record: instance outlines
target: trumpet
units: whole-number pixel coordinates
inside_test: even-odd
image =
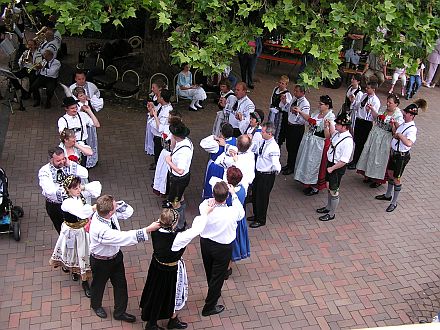
[[[45,33],[48,27],[44,26],[37,32],[36,33],[34,38],[33,39],[36,43],[37,44],[37,48],[44,42],[46,38]]]
[[[34,71],[37,67],[41,66],[42,69],[45,65],[46,65],[47,61],[43,59],[42,62],[35,63],[35,64],[27,69],[28,73],[30,73],[33,69]]]
[[[31,64],[32,64],[33,60],[33,55],[31,51],[29,49],[25,51],[22,56],[22,60],[21,61],[22,65]]]

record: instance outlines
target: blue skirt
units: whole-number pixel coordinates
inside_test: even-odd
[[[245,217],[237,223],[236,238],[233,242],[232,261],[236,261],[250,257],[250,244],[248,234],[248,230],[246,221],[246,217]]]

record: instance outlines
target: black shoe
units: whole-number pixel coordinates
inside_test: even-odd
[[[199,110],[196,108],[189,107],[188,110],[191,111],[196,112]]]
[[[335,215],[331,216],[328,214],[326,214],[320,217],[319,218],[320,221],[329,221],[335,219]]]
[[[208,316],[218,314],[224,311],[225,307],[222,305],[216,305],[215,307],[209,310],[202,309],[202,316]]]
[[[307,196],[311,196],[315,195],[319,193],[319,190],[311,188],[311,190],[304,194]]]
[[[149,170],[155,170],[156,168],[156,164],[155,163],[151,163],[149,167]]]
[[[370,184],[369,187],[372,188],[377,188],[381,186],[383,184],[376,182],[374,182]]]
[[[391,204],[387,207],[386,212],[392,212],[397,208],[397,204]]]
[[[256,87],[252,84],[250,84],[247,86],[251,89],[254,89]]]
[[[198,109],[204,109],[204,108],[202,104],[199,105],[195,104],[195,107]]]
[[[86,296],[86,297],[90,298],[91,296],[91,289],[90,291],[89,283],[87,281],[83,281],[82,283],[82,287]]]
[[[159,326],[156,324],[154,325],[150,325],[148,322],[145,327],[145,330],[164,330],[164,328]]]
[[[282,174],[285,175],[289,175],[293,173],[294,171],[295,170],[289,168],[286,170],[282,171]]]
[[[356,168],[356,164],[354,163],[350,163],[347,167],[347,169],[351,170],[355,170]]]
[[[305,195],[306,195],[312,190],[314,189],[312,187],[308,187],[302,190]]]
[[[391,201],[392,199],[391,195],[390,197],[388,197],[384,194],[379,195],[375,196],[375,199],[380,200]]]
[[[134,323],[136,321],[136,317],[135,316],[125,312],[124,313],[118,316],[114,315],[114,319],[124,321],[130,323]]]
[[[247,221],[254,222],[255,220],[255,216],[249,216],[248,218],[247,216]]]
[[[167,329],[186,329],[188,326],[189,325],[185,322],[181,322],[183,321],[179,320],[177,316],[174,318],[170,318],[168,323],[167,325]]]
[[[35,100],[33,106],[33,107],[37,107],[40,106],[41,102],[41,100]]]
[[[249,225],[251,228],[257,228],[263,226],[265,226],[265,224],[258,221],[256,221],[252,223]]]
[[[98,307],[100,308],[93,309],[96,315],[101,318],[107,318],[107,314],[103,308],[102,307]]]
[[[316,209],[317,214],[318,213],[322,213],[321,214],[330,212],[330,210],[325,207],[320,208]]]
[[[70,270],[64,266],[61,267],[61,268],[64,273],[70,273]]]
[[[229,276],[233,275],[232,274],[232,268],[229,268],[226,273],[224,279],[224,280],[228,280]]]
[[[76,273],[72,273],[71,277],[73,281],[78,281],[79,279],[79,275]]]
[[[368,184],[366,183],[371,183],[372,181],[372,179],[368,177],[367,177],[363,179],[363,183]]]

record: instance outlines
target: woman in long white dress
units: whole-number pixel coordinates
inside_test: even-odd
[[[82,281],[82,286],[87,297],[90,297],[90,289],[88,281],[92,275],[89,258],[89,236],[85,229],[96,207],[86,203],[85,197],[98,197],[101,193],[102,185],[97,181],[91,182],[84,185],[81,184],[81,178],[71,175],[64,180],[64,187],[68,196],[63,202],[61,206],[64,217],[64,221],[61,228],[60,234],[49,262],[50,265],[56,268],[61,266],[64,272],[71,271],[73,281],[78,281],[80,276]]]

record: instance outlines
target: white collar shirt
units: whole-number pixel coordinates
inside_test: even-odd
[[[80,165],[74,162],[70,161],[69,166],[66,166],[59,169],[55,168],[51,163],[44,165],[39,171],[38,176],[39,180],[39,184],[42,190],[42,195],[48,200],[53,203],[57,203],[61,204],[63,200],[67,197],[65,190],[62,184],[62,178],[58,177],[61,173],[63,176],[74,175],[84,179],[88,178],[88,170]]]
[[[222,166],[225,169],[223,179],[227,183],[227,173],[226,169],[232,166],[234,166],[241,170],[242,174],[242,179],[240,183],[244,188],[247,193],[248,186],[254,181],[255,175],[255,157],[254,153],[250,150],[246,152],[237,154],[237,161],[235,161],[233,157],[225,153],[220,154],[215,161],[215,164]]]
[[[226,103],[224,108],[223,111],[227,119],[228,117],[229,119],[229,114],[233,111],[233,107],[236,102],[237,102],[237,98],[232,90],[228,91],[230,92],[225,93],[221,93],[221,97],[226,97],[224,96],[228,95],[226,98]]]
[[[58,43],[56,40],[51,40],[53,41],[47,41],[43,42],[41,46],[37,49],[42,53],[40,54],[44,54],[45,50],[50,50],[53,54],[54,58],[58,57],[57,56],[57,53],[59,48]]]
[[[43,62],[44,66],[40,71],[39,74],[50,78],[58,78],[60,69],[61,67],[61,62],[54,58],[51,61],[47,62]]]
[[[88,138],[87,125],[91,127],[95,125],[89,115],[81,111],[82,112],[77,112],[76,116],[71,116],[67,114],[59,118],[58,123],[58,129],[60,133],[66,128],[74,130],[77,141],[84,141]]]
[[[349,163],[350,161],[354,146],[353,139],[349,131],[344,132],[340,133],[336,131],[331,138],[331,143],[329,148],[327,152],[327,157],[328,161],[335,164],[341,161],[345,163]]]
[[[414,120],[410,122],[401,124],[396,130],[396,133],[400,133],[402,134],[408,139],[414,143],[416,142],[417,128],[415,125]],[[412,148],[405,145],[399,140],[393,138],[391,142],[391,148],[396,151],[402,152],[406,152],[410,150]]]
[[[256,166],[256,170],[260,172],[274,172],[277,174],[281,171],[280,156],[280,150],[279,146],[273,137],[267,141],[263,139],[252,145],[252,152],[257,155]]]
[[[364,94],[360,88],[361,87],[355,88],[352,86],[350,86],[347,91],[346,94],[347,97],[353,95],[354,97],[353,103],[352,101],[350,105],[350,110],[353,110],[352,115],[356,114],[360,106],[360,102]]]
[[[380,101],[378,97],[374,94],[375,95],[369,95],[365,93],[362,97],[359,103],[359,106],[357,110],[356,118],[358,118],[369,121],[373,121],[374,119],[372,114],[371,111],[367,111],[367,106],[371,104],[375,112],[378,112],[380,107]],[[366,102],[364,106],[362,106],[362,102],[365,101],[366,99]]]
[[[250,113],[255,111],[255,104],[251,101],[247,95],[242,98],[237,100],[237,101],[233,106],[231,111],[229,115],[229,122],[233,128],[238,128],[243,133],[248,126],[250,121]],[[243,117],[241,121],[236,118],[236,113],[241,113]]]
[[[300,108],[300,109],[303,113],[308,114],[310,113],[310,105],[309,101],[304,97],[306,96],[303,96],[299,98],[294,97],[292,98],[292,102],[289,104],[288,121],[290,124],[297,125],[305,125],[306,123],[305,119],[299,114],[296,114],[291,111],[290,112],[290,107],[296,106]]]
[[[124,220],[128,218],[128,214],[133,213],[131,206],[127,205],[127,209],[122,212],[117,212],[108,219],[101,217],[95,212],[92,218],[89,231],[90,243],[89,249],[91,254],[94,254],[103,257],[111,257],[117,254],[122,246],[129,246],[134,245],[140,242],[148,240],[148,236],[145,228],[135,230],[121,231],[120,228],[119,220]],[[112,221],[116,228],[117,229],[112,229]]]
[[[70,86],[69,88],[73,93],[73,90],[77,87],[81,87],[85,90],[85,94],[90,98],[91,98],[94,96],[100,98],[100,92],[98,88],[94,83],[86,81],[84,86],[79,86],[75,83]]]
[[[171,154],[171,159],[173,164],[178,168],[184,170],[183,174],[179,174],[173,170],[171,170],[173,175],[178,176],[183,176],[189,173],[192,159],[193,155],[193,145],[191,141],[187,138],[186,138],[181,141],[177,142]]]
[[[198,235],[203,238],[209,239],[220,244],[229,244],[235,240],[236,234],[237,222],[241,220],[245,215],[244,209],[237,196],[235,195],[232,199],[232,205],[230,206],[223,204],[217,206],[207,215],[197,216],[194,220],[191,228],[183,232],[178,233],[175,238],[171,249],[173,251],[178,251],[188,245],[192,239]],[[199,208],[201,212],[206,209],[209,200],[205,200],[200,204]]]

